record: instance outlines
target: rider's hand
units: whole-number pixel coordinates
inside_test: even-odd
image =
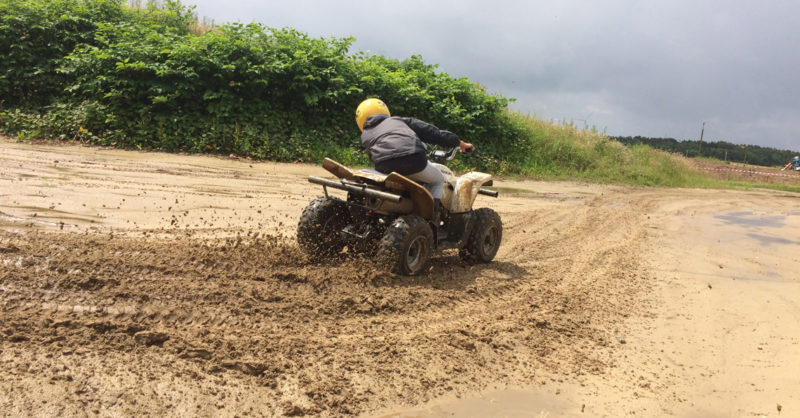
[[[463,153],[470,153],[474,151],[475,147],[470,143],[464,142],[464,140],[460,141],[460,152]]]

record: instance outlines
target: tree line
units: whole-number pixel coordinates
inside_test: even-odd
[[[643,144],[653,148],[683,155],[690,158],[705,157],[726,161],[765,166],[774,166],[783,165],[790,161],[799,152],[788,150],[782,150],[754,145],[745,145],[735,144],[723,141],[713,142],[690,140],[679,141],[672,138],[653,138],[638,136],[617,136],[611,138],[629,146],[639,144]]]

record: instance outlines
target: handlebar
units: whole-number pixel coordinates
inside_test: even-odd
[[[459,147],[454,147],[448,151],[440,150],[433,150],[428,153],[428,159],[434,162],[438,163],[443,164],[453,159]]]
[[[435,150],[429,151],[427,156],[429,160],[438,163],[443,164],[453,159],[460,149],[460,146],[456,146],[448,151],[440,150]],[[464,153],[471,154],[476,150],[474,146]]]

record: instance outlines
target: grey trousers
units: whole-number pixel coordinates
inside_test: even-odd
[[[406,177],[419,182],[424,183],[434,199],[441,199],[443,195],[444,178],[441,172],[429,162],[423,170],[413,174],[407,175]]]

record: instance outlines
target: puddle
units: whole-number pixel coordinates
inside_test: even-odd
[[[769,246],[770,244],[789,245],[800,245],[800,241],[796,241],[784,238],[776,237],[772,236],[768,236],[757,234],[751,233],[746,235],[760,242],[764,246]]]
[[[755,212],[749,211],[744,212],[733,212],[726,214],[713,216],[717,219],[721,220],[727,224],[732,224],[744,226],[758,227],[781,228],[786,226],[786,216],[777,215],[771,216],[759,217]]]

